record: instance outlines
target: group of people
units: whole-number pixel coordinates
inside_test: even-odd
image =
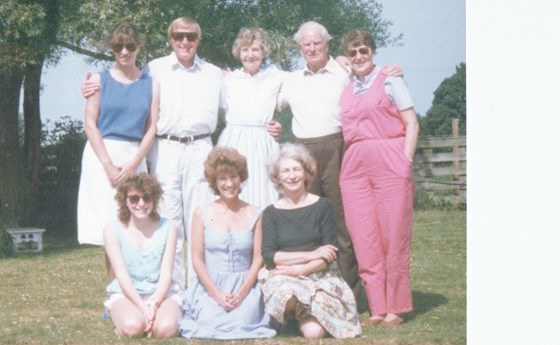
[[[88,77],[81,87],[86,99],[85,131],[88,139],[83,158],[78,207],[78,242],[104,245],[109,278],[107,308],[118,335],[170,337],[178,333],[187,338],[218,339],[270,338],[292,319],[304,337],[355,337],[362,333],[362,325],[396,327],[412,309],[409,269],[413,193],[412,163],[419,131],[412,101],[398,65],[381,69],[372,63],[376,47],[371,33],[356,29],[346,34],[341,44],[346,57],[336,60],[329,56],[330,35],[321,24],[311,21],[302,25],[294,37],[307,64],[303,69],[287,73],[264,61],[271,52],[268,34],[261,28],[241,28],[231,51],[243,67],[228,73],[196,56],[202,33],[197,21],[183,16],[170,23],[167,36],[174,53],[150,62],[142,72],[135,62],[145,38],[130,24],[119,24],[107,41],[117,61],[111,69]],[[295,143],[277,144],[281,126],[273,118],[274,112],[290,106]],[[225,114],[226,126],[214,149],[211,140],[220,111]],[[369,304],[370,317],[361,323],[357,306],[363,288]]]

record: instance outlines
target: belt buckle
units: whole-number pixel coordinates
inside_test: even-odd
[[[185,139],[187,143],[192,142],[194,141],[194,137],[193,135],[189,135],[184,138]]]

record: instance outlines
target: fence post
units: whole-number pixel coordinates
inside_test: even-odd
[[[459,119],[457,118],[453,118],[452,121],[452,135],[454,139],[457,139],[459,135]],[[458,160],[453,160],[453,165],[455,172],[458,172],[460,167],[459,162]],[[459,153],[459,148],[457,145],[453,145],[453,146],[452,150],[454,155],[457,156]],[[454,181],[458,181],[460,177],[459,176],[458,174],[453,174],[453,179]]]

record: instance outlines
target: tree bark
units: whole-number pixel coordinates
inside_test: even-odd
[[[12,227],[19,226],[23,223],[28,193],[28,187],[19,138],[19,114],[20,92],[22,87],[23,77],[23,73],[16,71],[8,71],[4,72],[0,72],[0,227]]]
[[[24,98],[23,107],[25,130],[23,150],[29,182],[29,206],[24,209],[24,220],[25,224],[32,225],[31,215],[35,214],[35,200],[37,200],[39,185],[40,168],[41,158],[41,135],[42,125],[40,113],[40,94],[41,76],[44,59],[38,59],[37,64],[28,67],[25,72],[24,87]]]

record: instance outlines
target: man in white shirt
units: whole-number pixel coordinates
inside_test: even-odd
[[[195,208],[210,201],[212,194],[204,177],[204,163],[212,147],[211,135],[216,128],[219,108],[225,108],[223,72],[219,68],[199,58],[196,54],[201,37],[201,29],[196,21],[187,17],[181,17],[174,20],[168,27],[168,40],[173,50],[172,54],[154,60],[147,65],[146,72],[160,82],[160,115],[156,139],[148,156],[149,171],[162,185],[164,193],[159,209],[162,217],[174,220],[179,230],[177,254],[175,260],[174,281],[185,284],[185,256],[183,251],[185,243],[190,237],[191,219]],[[187,245],[187,261],[188,281],[192,282],[195,276],[192,266],[190,245]]]

